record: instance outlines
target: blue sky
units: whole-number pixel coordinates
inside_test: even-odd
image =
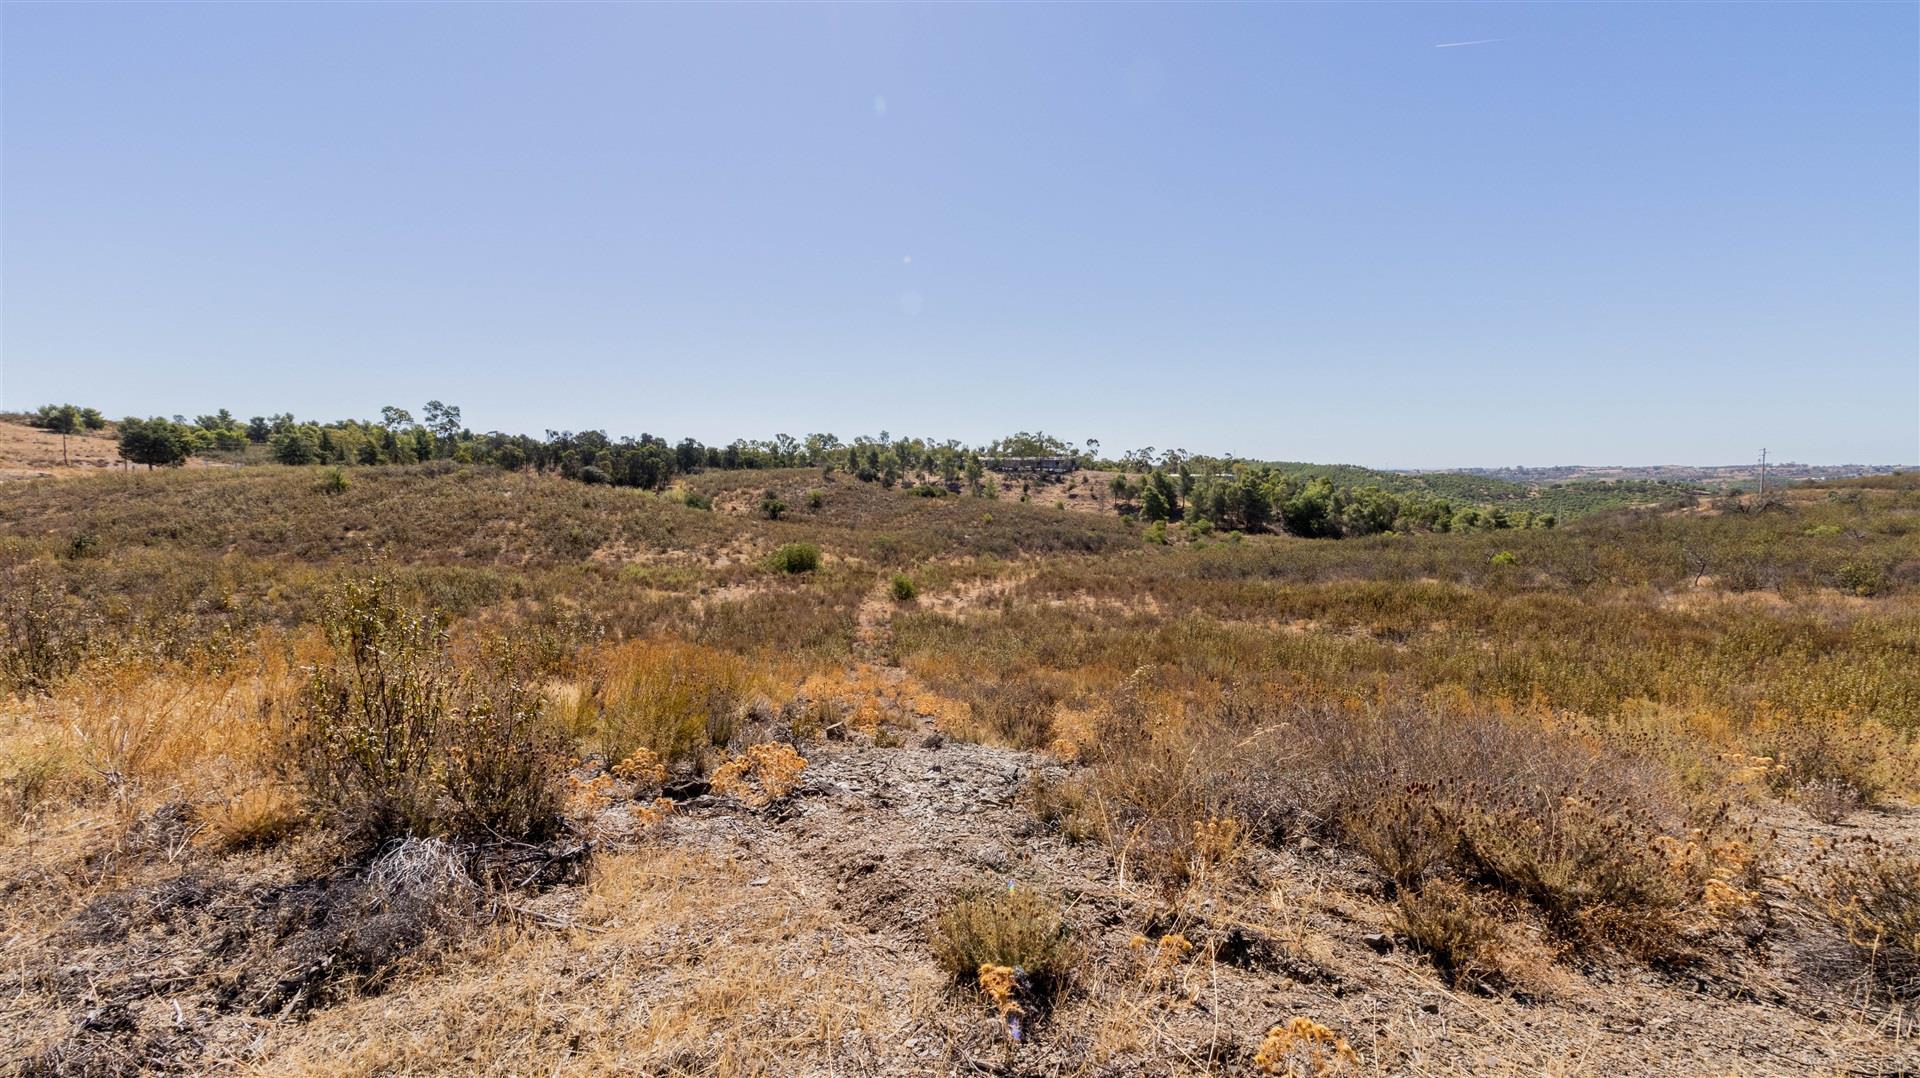
[[[480,430],[589,429],[703,438],[889,430],[976,441],[1036,427],[1079,441],[1391,466],[1748,461],[1765,445],[1776,459],[1915,463],[1920,439],[1920,6],[1870,5],[707,6],[370,4],[10,5],[0,8],[0,407],[69,399],[119,413],[279,412],[326,419],[444,398]]]

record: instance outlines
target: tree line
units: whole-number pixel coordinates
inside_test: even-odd
[[[397,405],[383,408],[377,420],[300,421],[289,413],[239,420],[226,409],[196,418],[128,417],[115,424],[121,458],[150,468],[180,465],[193,456],[245,453],[257,445],[268,459],[286,465],[378,466],[442,460],[552,473],[584,483],[664,491],[675,478],[703,471],[815,467],[888,487],[907,486],[924,495],[997,495],[994,463],[1008,459],[1063,458],[1078,468],[1116,471],[1108,486],[1116,512],[1162,527],[1183,522],[1190,530],[1279,531],[1306,537],[1358,536],[1391,532],[1472,530],[1555,526],[1553,514],[1468,505],[1424,492],[1394,491],[1253,461],[1144,448],[1103,459],[1097,439],[1077,445],[1044,432],[1019,432],[981,446],[881,433],[845,441],[830,432],[708,445],[690,437],[674,442],[651,434],[613,439],[601,430],[545,432],[545,437],[473,431],[464,426],[460,407],[433,400],[418,415]],[[97,410],[70,405],[45,405],[27,421],[64,434],[108,425]]]
[[[1119,509],[1160,527],[1180,521],[1192,531],[1218,529],[1247,532],[1277,530],[1308,538],[1338,538],[1397,532],[1434,532],[1556,527],[1554,514],[1457,504],[1448,499],[1418,492],[1393,492],[1372,484],[1341,485],[1324,476],[1307,476],[1257,463],[1239,463],[1222,472],[1197,474],[1183,465],[1173,475],[1156,467],[1143,476],[1115,475],[1109,482],[1110,493]]]

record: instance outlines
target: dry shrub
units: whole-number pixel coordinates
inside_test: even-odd
[[[1086,841],[1102,834],[1103,829],[1098,810],[1091,800],[1084,778],[1042,771],[1034,774],[1021,790],[1021,800],[1042,827],[1056,832],[1071,842]]]
[[[1393,926],[1429,957],[1451,984],[1490,985],[1501,978],[1502,920],[1486,911],[1485,903],[1461,884],[1443,879],[1431,881],[1417,889],[1405,888],[1397,894]]]
[[[1876,804],[1894,780],[1888,769],[1903,754],[1899,735],[1875,723],[1837,715],[1822,718],[1774,719],[1765,723],[1755,736],[1756,751],[1773,760],[1764,777],[1768,786],[1777,796],[1792,797],[1811,787],[1823,791],[1814,797],[1833,805],[1836,798],[1851,800],[1866,808]]]
[[[1794,792],[1795,799],[1809,816],[1822,823],[1836,826],[1863,807],[1861,794],[1855,786],[1838,780],[1829,779],[1801,784]]]
[[[93,646],[100,630],[99,619],[85,604],[53,580],[46,566],[29,563],[8,568],[0,577],[0,689],[28,695],[45,693],[77,668]]]
[[[731,741],[743,702],[761,685],[747,663],[737,655],[698,645],[672,641],[647,640],[624,643],[595,658],[585,683],[551,701],[558,722],[591,744],[608,760],[623,761],[644,749],[670,769],[685,766],[704,772],[710,751]]]
[[[1419,890],[1437,880],[1476,881],[1489,891],[1524,900],[1561,937],[1582,946],[1615,948],[1651,958],[1672,956],[1682,935],[1739,904],[1708,900],[1709,881],[1718,881],[1717,897],[1745,895],[1739,883],[1754,870],[1748,836],[1723,813],[1706,814],[1658,768],[1555,731],[1537,720],[1456,714],[1419,706],[1255,705],[1256,693],[1228,693],[1209,714],[1153,723],[1151,742],[1125,755],[1108,754],[1089,770],[1088,782],[1109,823],[1108,836],[1132,863],[1169,885],[1189,882],[1206,870],[1197,820],[1235,819],[1264,842],[1300,831],[1352,847],[1375,865],[1394,891]]]
[[[1401,891],[1429,891],[1447,879],[1473,879],[1530,903],[1559,935],[1580,944],[1617,947],[1649,957],[1668,957],[1691,913],[1703,904],[1714,865],[1698,844],[1661,827],[1644,808],[1624,800],[1589,801],[1576,790],[1529,789],[1516,784],[1505,788],[1474,783],[1417,785],[1385,796],[1347,819],[1344,836]],[[1466,892],[1447,896],[1468,901]]]
[[[1275,1075],[1316,1075],[1340,1071],[1359,1064],[1359,1058],[1346,1039],[1329,1028],[1304,1016],[1295,1016],[1285,1023],[1271,1027],[1256,1050],[1253,1061],[1261,1073]]]
[[[717,792],[756,807],[763,807],[786,798],[796,789],[807,761],[785,743],[769,742],[750,746],[741,754],[723,763],[711,776],[711,787]]]
[[[1205,878],[1211,870],[1239,861],[1238,851],[1226,851],[1217,838],[1230,835],[1235,846],[1245,837],[1246,825],[1222,813],[1228,811],[1206,786],[1207,771],[1189,758],[1147,754],[1128,762],[1110,761],[1094,777],[1103,825],[1110,842],[1117,847],[1123,871],[1130,869],[1171,891]]]
[[[1238,819],[1228,816],[1215,816],[1193,821],[1192,842],[1196,875],[1230,870],[1244,861],[1247,851],[1247,829]]]
[[[1049,683],[1029,677],[1014,677],[980,687],[969,702],[974,723],[1005,744],[1028,750],[1041,749],[1053,740],[1053,716],[1060,699],[1058,691]]]
[[[329,599],[321,620],[331,649],[291,708],[284,747],[285,768],[318,814],[356,840],[376,845],[401,836],[536,838],[551,833],[561,819],[563,757],[558,740],[542,719],[539,697],[513,670],[503,651],[493,669],[478,674],[457,664],[436,618],[401,604],[387,580],[350,581]]]
[[[1155,940],[1144,934],[1137,934],[1130,939],[1129,948],[1140,963],[1143,980],[1151,984],[1161,980],[1196,951],[1195,944],[1180,932],[1167,932]]]
[[[1415,786],[1388,793],[1356,809],[1343,820],[1341,829],[1348,842],[1378,868],[1396,889],[1418,888],[1428,877],[1458,861],[1460,836],[1457,822],[1435,802],[1431,786]]]
[[[1349,740],[1315,749],[1333,754],[1348,810],[1337,814],[1339,837],[1352,842],[1398,884],[1411,887],[1434,877],[1475,880],[1530,904],[1562,938],[1581,945],[1614,947],[1650,958],[1674,956],[1683,934],[1731,904],[1707,902],[1710,881],[1718,880],[1724,892],[1756,871],[1752,836],[1720,806],[1699,806],[1661,769],[1522,719],[1461,716],[1416,710],[1366,716],[1348,726]]]
[[[805,705],[799,709],[792,727],[796,736],[816,736],[822,733],[836,734],[849,730],[884,741],[896,735],[887,734],[887,728],[912,726],[916,718],[933,718],[937,724],[947,725],[958,705],[933,693],[911,676],[900,677],[891,669],[867,663],[856,663],[850,668],[833,668],[808,675],[796,695]]]
[[[958,980],[978,979],[982,967],[1000,966],[1022,971],[1041,999],[1064,987],[1077,954],[1070,940],[1067,925],[1056,903],[1031,888],[1017,885],[1006,887],[985,887],[963,893],[945,903],[933,921],[931,947],[936,962]]]
[[[1462,806],[1461,818],[1466,871],[1528,901],[1545,915],[1550,927],[1579,943],[1618,946],[1653,958],[1672,954],[1689,908],[1703,900],[1708,873],[1674,836],[1660,827],[1641,807],[1625,801],[1592,802],[1573,792],[1538,791],[1511,795],[1491,803]]]
[[[665,783],[669,773],[664,760],[658,754],[647,748],[639,748],[615,765],[610,771],[614,776],[630,783],[641,789],[655,789]]]
[[[1910,848],[1892,847],[1864,837],[1844,842],[1827,851],[1798,885],[1803,896],[1838,932],[1851,956],[1872,982],[1898,998],[1920,997],[1920,854]]]
[[[219,848],[244,849],[272,846],[298,831],[304,819],[299,798],[282,784],[269,782],[248,787],[226,799],[202,810],[199,818],[206,828],[204,839]]]

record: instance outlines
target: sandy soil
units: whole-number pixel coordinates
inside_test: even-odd
[[[117,438],[109,432],[84,432],[68,436],[64,460],[61,435],[16,423],[0,422],[0,481],[53,477],[66,478],[98,474],[115,469],[130,470],[136,467],[119,458]],[[186,467],[227,467],[232,465],[195,458],[188,461]]]

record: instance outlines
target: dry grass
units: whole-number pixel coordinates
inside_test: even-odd
[[[779,691],[770,678],[739,656],[708,647],[676,641],[643,640],[624,643],[589,659],[583,679],[549,695],[548,714],[575,738],[608,761],[619,762],[645,750],[670,770],[683,767],[704,775],[713,752],[730,744],[743,710],[752,699]]]
[[[1898,843],[1845,842],[1811,861],[1807,836],[1891,834],[1920,784],[1913,715],[1920,714],[1920,499],[1906,487],[1800,492],[1778,512],[1598,517],[1557,531],[1314,542],[1267,537],[1149,549],[1119,521],[1008,502],[916,497],[808,473],[692,477],[714,506],[476,468],[357,469],[343,491],[276,467],[0,488],[0,933],[12,959],[0,987],[22,1017],[0,1036],[0,1068],[289,1073],[875,1073],[994,1067],[1082,1074],[1353,1066],[1340,1044],[1382,1073],[1631,1069],[1637,1041],[1600,1034],[1570,1050],[1564,1032],[1678,1006],[1700,1023],[1734,1002],[1797,1059],[1870,1068],[1911,1047],[1906,1017],[1872,1026],[1863,1007],[1911,1007],[1915,864]],[[1809,914],[1828,953],[1804,982],[1781,980]],[[801,541],[822,551],[813,572],[768,572],[768,553]],[[1447,1001],[1440,1039],[1409,1000],[1426,991]],[[1815,1006],[1842,1017],[1820,1045],[1796,1016]],[[846,852],[868,845],[903,863],[867,874]],[[766,488],[793,508],[774,521],[751,511]],[[878,793],[882,758],[918,793]],[[1681,968],[1726,1000],[1670,988]],[[1781,876],[1800,879],[1800,914],[1784,909]],[[960,887],[989,873],[1047,885]],[[1803,829],[1770,844],[1756,816]]]
[[[303,1028],[271,1037],[251,1071],[262,1074],[506,1073],[698,1073],[753,1076],[792,1073],[796,1067],[851,1068],[871,1060],[878,1044],[904,1035],[933,1001],[936,976],[930,969],[899,991],[856,963],[822,968],[814,959],[831,947],[839,930],[831,916],[778,890],[748,886],[755,866],[701,854],[644,850],[603,860],[570,930],[498,936],[475,945],[444,975],[393,993],[331,1009]]]
[[[1886,846],[1867,838],[1844,843],[1830,851],[1810,869],[1811,882],[1801,884],[1817,912],[1829,922],[1870,982],[1899,998],[1911,999],[1920,993],[1920,857],[1911,850]]]

